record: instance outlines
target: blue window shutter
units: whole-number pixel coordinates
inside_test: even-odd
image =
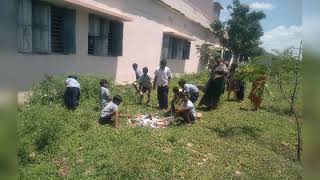
[[[172,51],[172,59],[177,59],[178,44],[178,40],[179,39],[173,38]]]
[[[111,49],[111,56],[122,56],[123,50],[123,23],[121,22],[111,21],[110,26],[110,30],[112,38]]]
[[[72,54],[76,53],[76,39],[75,35],[76,17],[76,11],[74,10],[65,9],[64,12],[64,32],[63,36],[64,42],[64,53],[67,54]]]
[[[108,56],[108,42],[109,26],[109,21],[105,19],[103,19],[101,20],[100,31],[100,41],[101,39],[100,46],[100,55],[103,56]]]
[[[173,55],[172,51],[173,53],[173,38],[171,37],[169,37],[168,53],[168,59],[173,59],[172,53]]]
[[[18,52],[29,53],[33,52],[32,51],[32,1],[30,0],[19,0],[18,3],[18,26],[17,28],[18,32],[17,37],[18,41],[17,46],[18,44]]]
[[[191,42],[187,41],[184,41],[183,55],[183,59],[189,59],[190,53]]]
[[[177,59],[182,60],[183,58],[183,53],[184,43],[185,41],[181,39],[179,39],[178,42],[177,55]]]
[[[169,49],[169,36],[165,35],[163,37],[163,41],[162,50],[161,59],[168,59]]]
[[[42,4],[33,4],[32,11],[33,30],[32,31],[32,39],[33,52],[42,53],[50,53],[51,51],[51,10],[50,6]]]

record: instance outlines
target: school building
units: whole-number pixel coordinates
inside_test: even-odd
[[[149,69],[149,73],[153,76],[154,69],[158,66],[161,59],[165,58],[173,73],[190,73],[200,71],[199,56],[195,47],[204,43],[209,43],[218,48],[219,42],[210,31],[210,24],[219,17],[222,6],[214,0],[5,0],[5,4],[0,7],[5,22],[1,30],[7,48],[0,57],[13,63],[16,70],[18,88],[28,88],[35,82],[43,79],[46,74],[85,73],[106,75],[112,77],[118,82],[133,81],[135,77],[132,68],[132,63],[137,63],[140,69],[146,65]]]

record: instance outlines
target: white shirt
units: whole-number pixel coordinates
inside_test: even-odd
[[[103,117],[110,116],[111,112],[112,114],[113,112],[118,110],[118,106],[113,102],[112,101],[108,103],[101,112],[101,117]]]
[[[156,82],[157,86],[163,86],[168,85],[168,79],[171,78],[172,78],[172,74],[169,68],[167,67],[164,68],[164,70],[161,70],[159,66],[155,71],[155,75],[157,78]]]
[[[110,94],[110,93],[109,89],[105,88],[106,87],[101,87],[101,92],[100,96],[101,104],[102,108],[103,108],[107,105]]]
[[[199,92],[199,90],[195,85],[189,84],[185,84],[184,91],[188,93],[189,94],[194,94]]]
[[[143,75],[142,71],[141,71],[137,69],[135,70],[136,80],[137,80]]]
[[[65,82],[68,88],[69,87],[75,87],[80,89],[80,84],[76,79],[72,78],[67,78]]]
[[[196,118],[196,110],[193,104],[190,100],[188,100],[187,105],[188,109],[189,107],[194,117]]]

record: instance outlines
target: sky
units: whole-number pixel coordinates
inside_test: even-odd
[[[303,12],[302,4],[302,0],[240,0],[241,3],[249,5],[251,10],[262,11],[266,14],[266,18],[263,20],[261,22],[264,31],[264,35],[261,39],[262,43],[262,47],[269,52],[272,52],[273,49],[282,50],[289,47],[293,46],[298,49],[301,40],[303,39],[302,29],[302,10]],[[226,9],[228,5],[232,4],[232,0],[217,0],[222,4],[224,8],[221,12],[220,20],[224,21],[228,20],[230,12]]]

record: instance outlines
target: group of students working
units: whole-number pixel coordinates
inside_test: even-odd
[[[196,119],[197,114],[194,104],[199,99],[199,88],[192,84],[187,83],[183,78],[178,81],[179,87],[172,87],[173,96],[171,102],[171,107],[168,109],[169,102],[168,97],[170,82],[172,78],[171,68],[167,67],[166,60],[162,60],[159,67],[155,70],[153,82],[151,78],[148,74],[148,68],[144,67],[141,72],[138,68],[138,66],[135,62],[132,66],[137,80],[132,84],[140,97],[139,102],[142,105],[144,94],[147,94],[147,105],[150,101],[151,90],[157,88],[157,96],[159,108],[162,110],[168,110],[173,115],[182,117],[185,122],[190,126]],[[228,99],[230,95],[230,91],[235,91],[239,100],[243,100],[244,87],[245,86],[233,79],[233,75],[236,67],[232,66],[228,71],[226,64],[221,60],[217,60],[213,66],[209,68],[211,70],[210,77],[203,90],[204,94],[199,103],[199,107],[205,105],[210,109],[215,108],[219,101],[220,97],[224,92],[225,88],[225,80],[228,79],[227,83]],[[108,85],[108,81],[103,78],[100,82],[100,104],[102,109],[99,120],[100,124],[105,124],[113,122],[116,128],[119,127],[119,114],[118,107],[122,101],[122,97],[118,95],[112,97]],[[65,103],[68,108],[74,110],[78,105],[80,94],[80,84],[77,80],[77,76],[68,76],[65,82],[67,87],[65,94]]]

